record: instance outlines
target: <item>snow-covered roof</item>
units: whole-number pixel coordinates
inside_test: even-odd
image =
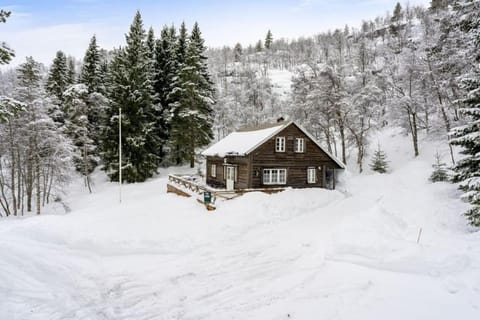
[[[243,129],[232,133],[202,152],[202,155],[207,156],[215,156],[224,157],[228,155],[234,155],[243,156],[247,155],[265,142],[288,126],[293,123],[303,132],[324,152],[341,168],[345,168],[345,164],[331,154],[321,146],[311,134],[302,127],[292,121],[288,122],[282,122],[272,125],[248,129]]]
[[[223,157],[227,155],[237,155],[242,156],[246,155],[274,135],[290,124],[292,122],[283,122],[264,128],[260,127],[255,129],[244,129],[230,134],[215,144],[211,146],[202,152],[202,155],[209,156],[216,156]]]

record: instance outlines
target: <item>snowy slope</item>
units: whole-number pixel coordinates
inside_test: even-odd
[[[286,99],[291,91],[291,87],[293,72],[283,69],[269,69],[267,74],[270,79],[272,83],[273,89],[272,87],[273,92],[277,94],[282,99]]]
[[[118,204],[117,186],[98,179],[95,194],[72,193],[69,202],[72,212],[66,215],[49,215],[24,219],[5,219],[0,224],[0,319],[321,319],[478,319],[480,314],[480,234],[469,232],[460,213],[465,209],[454,186],[445,183],[431,184],[427,182],[433,154],[437,147],[434,143],[424,142],[424,155],[415,160],[410,159],[409,141],[395,133],[389,132],[378,137],[391,159],[392,171],[388,175],[346,173],[338,190],[290,190],[274,195],[255,193],[221,203],[216,211],[208,212],[195,201],[166,193],[166,179],[162,176],[146,183],[125,186],[123,204]],[[423,230],[420,244],[416,243],[419,227]]]

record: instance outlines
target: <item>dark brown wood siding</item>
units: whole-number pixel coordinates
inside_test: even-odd
[[[340,168],[337,164],[293,123],[275,136],[271,138],[252,152],[250,156],[252,169],[250,173],[250,188],[274,187],[281,186],[289,186],[298,188],[307,187],[324,187],[322,177],[326,168]],[[287,169],[287,180],[285,185],[263,185],[263,169],[269,168],[283,168]],[[305,146],[303,154],[294,152],[294,148],[295,138],[305,138]],[[275,147],[276,137],[285,137],[285,152],[276,152]],[[314,167],[316,171],[316,183],[311,184],[307,182],[307,168]]]
[[[236,179],[234,185],[234,189],[243,189],[248,188],[249,180],[249,168],[250,166],[249,161],[249,157],[227,156],[226,158],[227,160],[225,164],[225,158],[219,157],[214,157],[208,156],[207,159],[206,181],[209,186],[220,188],[226,188],[225,171],[225,167],[229,165],[233,166],[237,169],[236,175]],[[212,164],[216,164],[216,177],[211,177],[211,168]]]

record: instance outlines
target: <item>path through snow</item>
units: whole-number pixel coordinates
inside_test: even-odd
[[[0,224],[0,319],[291,319],[479,319],[480,310],[480,234],[469,232],[460,213],[465,207],[452,184],[428,184],[429,163],[420,159],[399,166],[389,175],[346,176],[338,191],[317,190],[291,190],[271,195],[253,193],[221,204],[216,212],[208,212],[194,200],[165,193],[166,178],[153,179],[147,183],[125,186],[123,203],[118,205],[117,185],[98,182],[96,194],[73,194],[68,202],[73,211],[69,214],[2,220]],[[415,243],[420,226],[424,230],[420,244]]]

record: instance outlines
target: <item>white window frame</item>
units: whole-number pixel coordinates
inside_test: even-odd
[[[316,176],[317,176],[316,172],[316,168],[314,167],[308,167],[307,170],[307,183],[312,184],[313,184],[317,183],[317,179]]]
[[[304,153],[305,151],[305,139],[303,138],[295,138],[294,147],[294,152],[299,153]]]
[[[278,152],[285,152],[286,141],[285,137],[276,137],[275,144],[275,151]]]
[[[264,185],[282,185],[286,184],[287,178],[287,169],[285,168],[270,168],[266,169],[263,169],[263,175],[262,180]]]
[[[211,169],[210,176],[212,177],[216,177],[216,164],[211,164]]]

